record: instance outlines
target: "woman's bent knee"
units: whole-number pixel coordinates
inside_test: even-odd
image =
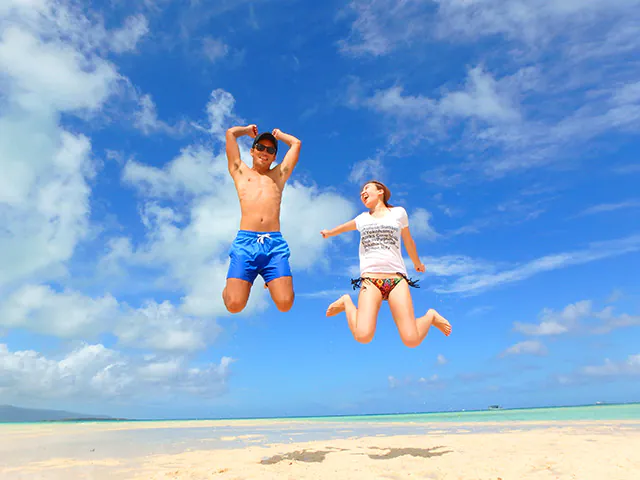
[[[355,337],[356,341],[363,344],[367,344],[371,342],[373,340],[375,332],[371,331],[362,331],[364,332],[357,331]]]
[[[419,346],[421,342],[420,342],[419,338],[415,337],[405,337],[407,338],[402,338],[402,340],[405,346],[409,348],[415,348]]]

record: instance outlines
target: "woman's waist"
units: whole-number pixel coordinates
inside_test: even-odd
[[[366,270],[361,273],[360,277],[365,277],[381,279],[386,278],[403,278],[406,276],[406,272],[397,271],[393,271],[383,272]]]

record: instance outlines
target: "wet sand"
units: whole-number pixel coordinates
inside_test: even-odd
[[[578,479],[637,480],[640,469],[640,421],[464,423],[309,422],[308,421],[195,421],[0,425],[0,479],[298,479],[492,479]]]

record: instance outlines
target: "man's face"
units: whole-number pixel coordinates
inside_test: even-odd
[[[260,164],[258,165],[269,167],[274,160],[276,155],[275,146],[270,140],[266,139],[261,139],[251,150],[251,155],[255,164]]]

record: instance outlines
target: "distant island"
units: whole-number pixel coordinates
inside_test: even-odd
[[[24,408],[8,405],[0,405],[0,423],[41,422],[63,422],[86,421],[109,421],[128,420],[121,418],[116,418],[104,415],[91,415],[65,411],[57,410],[34,409]]]

